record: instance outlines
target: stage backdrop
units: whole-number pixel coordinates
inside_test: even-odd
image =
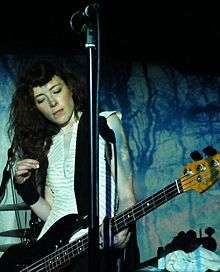
[[[100,105],[104,110],[111,110],[115,109],[121,111],[123,116],[122,120],[128,140],[134,172],[134,186],[136,197],[138,201],[157,192],[183,175],[183,169],[185,164],[192,161],[190,153],[196,150],[200,151],[210,145],[220,151],[220,95],[219,91],[220,77],[212,75],[190,74],[181,72],[169,65],[145,63],[128,61],[126,62],[114,62],[103,65],[101,76]],[[220,204],[220,182],[218,182],[203,194],[193,191],[189,191],[170,200],[143,217],[137,222],[138,238],[142,262],[156,256],[157,248],[166,245],[181,231],[193,230],[198,234],[206,236],[204,232],[207,227],[211,227],[216,231],[213,235],[219,247],[220,241],[220,214],[219,210]],[[0,178],[2,178],[2,172],[7,160],[7,153],[9,142],[6,132],[8,115],[8,108],[14,88],[17,70],[22,69],[24,63],[32,61],[36,56],[25,55],[21,56],[11,55],[5,55],[0,58],[0,151]],[[8,212],[0,211],[0,232],[17,228],[16,214],[12,211]],[[83,78],[87,70],[84,57],[78,56],[61,56],[58,58],[65,58],[75,71]],[[7,188],[7,193],[1,205],[14,202],[10,183]],[[0,235],[0,244],[14,242],[14,238],[10,237],[6,239]],[[25,211],[21,216],[23,226],[29,225]],[[52,56],[41,56],[43,58],[58,59]],[[216,253],[220,253],[218,247]]]

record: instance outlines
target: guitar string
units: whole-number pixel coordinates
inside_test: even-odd
[[[54,252],[50,254],[45,257],[42,258],[36,262],[29,266],[28,266],[26,271],[35,271],[40,271],[45,268],[46,270],[47,268],[50,269],[46,271],[52,271],[51,268],[53,269],[56,268],[54,265],[55,264],[59,266],[60,266],[60,262],[59,264],[55,263],[60,259],[57,256],[57,251]],[[77,250],[78,244],[77,247],[75,249],[71,249],[76,245],[73,246],[72,243],[70,248],[70,244],[68,244],[58,250],[63,252],[63,248],[66,247],[68,248],[64,251],[68,253],[68,254],[64,256],[69,258],[71,256],[70,253],[74,254],[73,257],[78,253],[77,255],[79,254]],[[87,245],[87,241],[85,238],[85,241],[83,246]],[[30,269],[34,264],[36,266],[34,267],[32,268],[34,269]],[[69,254],[68,251],[68,250],[71,250]],[[48,260],[46,259],[50,259],[50,263]],[[54,266],[50,268],[51,265],[53,265]],[[35,269],[41,269],[39,270],[33,270]],[[36,267],[37,263],[39,265]],[[24,271],[25,271],[25,270],[21,270]],[[75,250],[75,254],[74,252]],[[56,260],[53,260],[54,259]]]
[[[146,205],[150,202],[150,199],[155,198],[156,198],[156,195],[158,195],[157,198],[157,200],[159,200],[158,196],[162,196],[160,195],[164,194],[164,189],[166,189],[170,186],[168,186],[158,192],[154,195],[150,197],[149,198],[139,202],[140,203],[137,203],[133,209],[133,211],[138,210],[140,210],[140,205],[142,208],[143,204]],[[123,212],[117,215],[113,220],[113,221],[118,223],[121,219],[122,223],[125,219],[126,218],[123,218],[126,213],[128,214],[132,208],[125,210],[125,212]],[[196,174],[189,177],[186,177],[186,179],[182,181],[180,179],[178,182],[179,185],[185,181],[192,178],[192,177],[198,175]],[[169,193],[176,191],[176,182],[170,185],[171,188],[172,186],[175,190],[174,191],[170,191]],[[189,181],[188,184],[192,182],[190,181]],[[163,199],[164,199],[164,197],[160,198]],[[190,186],[188,187],[189,189],[190,187]],[[182,187],[181,190],[183,190]],[[184,186],[186,187],[188,186]],[[169,189],[171,189],[170,187]],[[168,190],[166,191],[168,192]]]
[[[132,207],[120,213],[114,218],[112,220],[113,224],[119,226],[114,228],[117,230],[121,228],[121,226],[125,225],[125,220],[129,220],[134,221],[130,219],[132,219],[132,215],[130,216],[131,211],[132,213],[143,210],[144,207],[141,206],[148,205],[149,203],[149,209],[150,207],[150,202],[152,198],[155,199],[157,201],[165,198],[163,196],[160,198],[161,195],[165,195],[164,194],[164,190],[170,194],[174,192],[176,192],[178,195],[177,191],[176,182],[174,182],[163,189],[156,193],[152,196],[136,204],[134,208],[132,210]],[[191,179],[196,176],[202,173],[197,173],[190,176],[183,176],[181,180],[180,178],[178,181],[178,185],[181,185],[181,193],[185,192],[184,191],[182,187],[182,183],[188,181],[190,181],[183,186],[187,189],[186,190],[190,188],[192,186],[187,186],[191,183]],[[167,200],[165,199],[164,201],[160,203],[160,205],[166,202]],[[152,211],[155,207],[151,207],[153,208],[152,209],[148,211]],[[202,176],[206,177],[209,175],[204,175]],[[168,189],[168,188],[172,190],[170,192]],[[211,173],[213,172],[214,174],[214,171],[211,171]],[[155,204],[155,201],[152,203]],[[157,208],[159,206],[158,204]],[[130,222],[126,222],[129,223],[131,223]],[[127,219],[126,217],[127,214]]]
[[[55,251],[43,257],[37,261],[33,263],[27,267],[21,270],[20,272],[29,271],[40,271],[48,266],[50,266],[52,261],[55,258],[57,260],[59,254],[64,252],[68,254],[70,254],[79,255],[79,253],[78,249],[87,245],[88,243],[88,234],[84,235],[75,241],[71,243],[65,245],[59,248]],[[71,255],[66,255],[62,257],[68,257]],[[39,269],[40,267],[40,270],[33,270],[35,269]],[[81,243],[80,247],[79,244],[79,243]],[[79,252],[82,253],[83,253],[83,251]],[[42,268],[39,266],[43,266]],[[47,262],[47,266],[46,264]]]
[[[166,187],[158,192],[154,195],[157,200],[163,199],[163,200],[164,201],[160,202],[160,205],[167,201],[168,200],[163,198],[165,197],[164,196],[160,198],[161,195],[164,194],[164,189],[167,189],[168,195],[167,193],[166,198],[168,198],[174,191],[174,187],[176,192],[177,192],[176,182],[172,184],[171,184]],[[79,250],[79,245],[76,245],[68,244],[58,249],[61,253],[65,252],[66,255],[60,258],[68,257],[68,253],[69,254],[73,253],[73,250],[77,251],[78,254],[83,253],[81,252],[79,253],[78,248]],[[128,210],[117,215],[116,219],[114,220],[115,219],[112,220],[113,224],[120,224],[124,226],[125,222],[125,220],[129,220],[132,222],[133,221],[131,217],[127,218],[120,219],[120,217],[123,213],[123,218],[126,213],[130,213],[130,208],[128,212]],[[30,266],[27,268],[30,268],[40,262],[46,258],[50,258],[50,257],[58,259],[57,258],[57,251],[56,251],[41,259],[34,263]],[[139,210],[140,206],[143,208],[142,206],[148,203],[152,197],[154,196],[150,197],[146,200],[142,201],[136,205],[132,212],[136,210]],[[86,235],[87,236],[82,236],[78,241],[74,241],[78,243],[80,242],[79,240],[83,240],[83,238],[86,242],[87,243],[82,245],[84,246],[88,244],[88,236]],[[195,174],[188,177],[184,180],[187,181],[189,178],[189,180],[194,176],[198,175],[199,174]],[[185,181],[178,180],[178,185],[180,185]],[[66,252],[70,249],[71,249],[71,253]],[[127,225],[131,222],[127,221],[126,224]],[[65,246],[68,249],[64,250]],[[155,208],[153,207],[150,209],[152,210]],[[173,190],[169,191],[168,188]],[[32,270],[27,270],[30,271],[34,271]],[[24,271],[26,270],[22,270],[20,271]],[[181,193],[184,192],[183,190]],[[190,180],[189,183],[191,182]],[[145,204],[143,203],[146,202]],[[76,247],[75,249],[73,248]],[[54,255],[56,256],[51,256]]]
[[[132,222],[134,216],[136,217],[141,216],[147,212],[146,208],[147,208],[149,212],[155,209],[155,205],[157,207],[162,204],[164,203],[171,198],[175,196],[174,192],[177,194],[175,195],[179,194],[176,187],[176,183],[175,183],[161,190],[152,196],[136,204],[135,207],[125,211],[125,213],[118,214],[115,218],[112,219],[113,227],[116,231],[120,230],[123,226],[128,224]],[[166,188],[166,196],[165,194],[165,190]],[[159,204],[156,203],[159,202]],[[169,189],[167,188],[170,187]]]
[[[47,264],[48,271],[52,271],[56,268],[64,266],[65,263],[65,266],[71,263],[71,259],[72,259],[78,255],[83,253],[84,252],[88,249],[88,235],[85,235],[84,238],[85,238],[81,246],[77,245],[74,245],[75,248],[74,249],[72,244],[72,246],[68,248],[68,245],[64,255],[57,256],[57,254],[54,254],[51,259],[51,263],[49,264],[49,268]],[[64,254],[63,247],[62,250],[60,248],[61,253]],[[55,267],[54,264],[53,259],[55,259]],[[62,263],[62,258],[64,259],[63,261]],[[80,251],[78,250],[80,247]],[[52,267],[51,265],[52,262]],[[53,255],[52,253],[51,255]],[[60,257],[60,259],[58,258]],[[68,252],[69,251],[71,252]]]

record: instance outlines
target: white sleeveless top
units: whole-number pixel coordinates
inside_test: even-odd
[[[53,202],[50,213],[44,225],[38,238],[42,237],[53,224],[61,218],[68,214],[78,213],[74,189],[75,156],[76,142],[77,131],[79,122],[70,122],[70,124],[60,130],[58,134],[53,137],[53,141],[48,156],[48,161],[49,163],[48,168],[46,185],[50,188],[53,194]],[[101,224],[107,213],[106,208],[106,163],[104,159],[105,145],[105,140],[99,135],[99,223]],[[111,194],[110,213],[112,217],[114,215],[115,193],[115,183],[112,177],[111,179],[111,192],[107,192],[110,196]],[[114,111],[106,111],[99,114],[107,118],[107,117],[115,113],[121,118],[121,114]],[[81,230],[76,237],[81,236]],[[82,231],[82,235],[86,232]]]

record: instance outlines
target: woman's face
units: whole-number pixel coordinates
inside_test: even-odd
[[[72,96],[72,92],[69,88],[61,78],[55,75],[48,83],[42,86],[34,87],[33,89],[33,93],[36,106],[40,112],[44,115],[44,117],[61,127],[67,125],[73,113],[74,109],[74,104]]]

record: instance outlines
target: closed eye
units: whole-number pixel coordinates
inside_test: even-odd
[[[37,99],[36,101],[38,104],[42,104],[40,103],[44,102],[45,98],[39,98],[41,99]]]
[[[37,100],[37,103],[40,104],[44,102],[44,99],[40,99],[42,100]]]
[[[56,94],[61,92],[62,88],[58,88],[60,89],[53,90],[53,94]]]

